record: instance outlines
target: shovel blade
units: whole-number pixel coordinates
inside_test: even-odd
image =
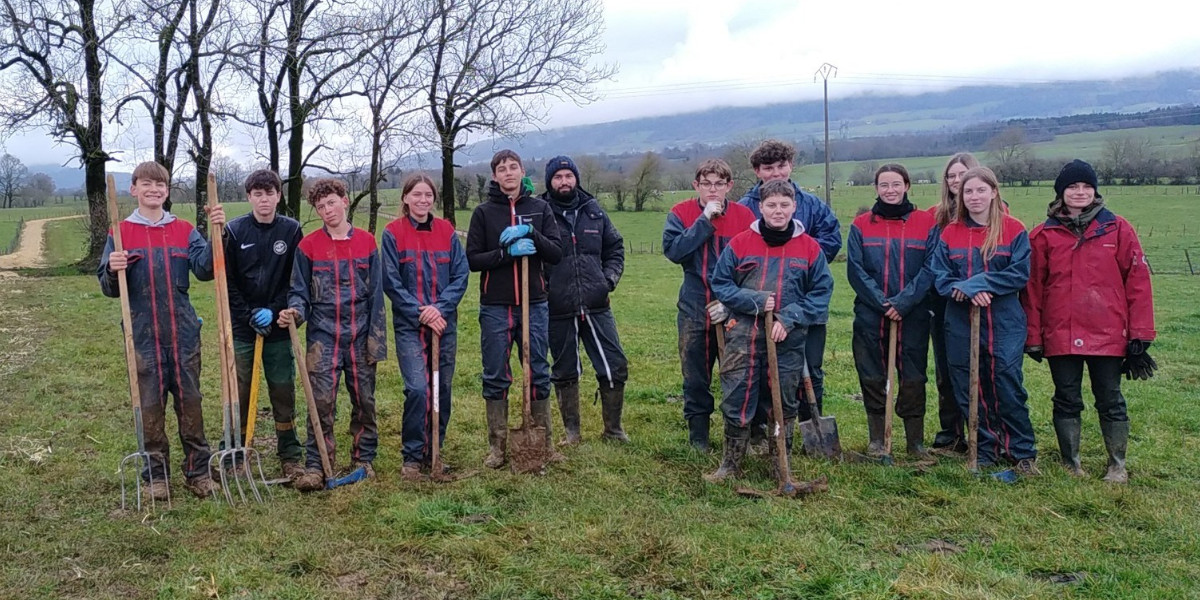
[[[825,416],[804,421],[799,424],[805,452],[812,456],[823,456],[833,459],[842,456],[842,450],[835,417]]]
[[[326,481],[326,489],[331,490],[340,487],[353,484],[366,479],[368,475],[364,467],[359,467],[344,477],[328,479]]]
[[[509,436],[510,465],[513,473],[537,473],[542,472],[549,461],[550,453],[545,428],[526,423],[522,427],[510,429]]]

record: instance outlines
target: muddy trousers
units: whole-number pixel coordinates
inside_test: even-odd
[[[1096,408],[1100,421],[1109,422],[1128,421],[1126,401],[1121,391],[1122,364],[1123,357],[1068,355],[1047,358],[1055,390],[1053,398],[1053,419],[1078,419],[1084,409],[1082,390],[1083,371],[1086,364]]]
[[[184,454],[181,469],[187,479],[207,474],[210,451],[205,435],[199,384],[200,362],[200,347],[197,345],[180,357],[180,365],[175,362],[174,352],[167,348],[159,352],[161,360],[153,356],[138,359],[138,383],[146,450],[151,456],[150,464],[144,468],[141,474],[144,480],[149,480],[152,470],[155,481],[165,481],[169,474],[170,448],[165,428],[166,410],[168,393],[174,400],[173,407],[178,421],[178,433]]]
[[[295,363],[289,339],[263,343],[262,360],[262,372],[265,376],[267,393],[272,411],[277,444],[277,457],[284,462],[300,461],[304,455],[295,430]],[[254,343],[235,340],[234,345],[243,440],[248,421],[248,414],[253,371]],[[262,430],[261,424],[256,424],[256,430]]]
[[[895,414],[903,419],[924,417],[926,408],[926,396],[928,341],[929,332],[927,319],[907,317],[897,328],[898,337],[896,362],[898,387],[896,391]],[[889,323],[883,317],[873,318],[857,314],[852,335],[852,349],[866,413],[876,415],[884,415],[886,404]]]
[[[309,373],[315,402],[331,464],[336,463],[336,449],[334,428],[337,387],[341,378],[345,376],[345,386],[351,402],[351,414],[349,430],[352,441],[350,457],[352,462],[371,462],[375,459],[378,440],[375,399],[376,365],[367,363],[363,358],[367,355],[365,343],[361,347],[337,349],[331,357],[310,345],[308,352],[309,357],[320,357],[319,361],[309,361]],[[321,461],[310,420],[307,426],[306,453],[306,468],[321,470]]]
[[[483,397],[487,400],[498,400],[506,398],[512,379],[510,364],[511,352],[514,342],[521,352],[521,306],[481,305],[479,311],[482,359],[483,363],[482,378]],[[530,363],[532,374],[531,381],[534,394],[533,401],[548,400],[550,396],[550,368],[547,359],[548,335],[548,306],[546,302],[530,304]]]
[[[586,313],[574,317],[558,318],[549,321],[549,346],[553,361],[550,380],[556,385],[577,382],[582,374],[582,364],[579,353],[579,346],[581,342],[596,374],[597,381],[601,387],[625,383],[628,377],[627,360],[620,343],[615,321],[610,310]]]
[[[771,420],[772,396],[765,333],[761,322],[739,315],[735,326],[727,331],[726,347],[720,371],[722,394],[721,408],[727,433],[744,429],[756,422],[766,423]],[[796,392],[802,380],[805,341],[804,328],[796,328],[783,341],[776,344],[783,419],[795,419],[800,408]]]
[[[930,337],[935,369],[935,379],[938,398],[938,408],[939,430],[934,441],[933,447],[946,447],[955,445],[957,441],[966,439],[965,432],[965,424],[955,398],[947,356],[945,340],[945,299],[938,297],[932,301]]]
[[[433,396],[432,331],[426,327],[420,327],[417,331],[395,330],[396,350],[400,370],[404,383],[404,403],[402,429],[402,451],[404,463],[417,463],[431,460],[429,449],[432,439]],[[451,391],[457,344],[456,330],[449,321],[439,341],[438,387],[439,417],[439,449],[444,442],[452,408]]]
[[[979,400],[978,455],[981,466],[997,464],[1003,459],[1014,461],[1036,458],[1035,438],[1027,406],[1027,393],[1023,385],[1022,355],[1011,356],[1006,360],[991,355],[985,348],[981,348],[979,360]],[[966,423],[969,407],[969,365],[966,357],[961,361],[951,361],[951,375],[962,418]]]
[[[827,324],[816,324],[807,326],[803,355],[807,361],[818,410],[823,408],[824,373],[823,368],[823,356],[826,344],[827,330]],[[799,404],[799,420],[804,421],[812,418],[801,378],[801,385],[797,391],[796,397]]]
[[[698,315],[688,315],[681,311],[677,315],[678,345],[682,373],[683,389],[683,416],[686,421],[696,417],[708,417],[714,412],[714,399],[711,390],[713,368],[718,359],[718,351],[715,328],[709,325],[707,314],[702,312]]]

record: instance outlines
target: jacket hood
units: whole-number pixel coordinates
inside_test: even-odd
[[[135,209],[125,220],[132,223],[153,227],[162,227],[167,225],[176,220],[176,217],[171,213],[167,211],[163,211],[163,217],[157,222],[152,222]]]
[[[794,229],[792,237],[794,238],[798,237],[805,232],[804,226],[800,220],[793,219]],[[749,228],[756,233],[761,235],[760,227],[761,219],[754,221]]]

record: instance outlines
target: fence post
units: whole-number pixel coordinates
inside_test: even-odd
[[[1190,274],[1195,276],[1195,273],[1192,262],[1190,258],[1190,254],[1188,250],[1184,249],[1185,258],[1188,264]]]

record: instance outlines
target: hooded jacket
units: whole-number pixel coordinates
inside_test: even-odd
[[[817,197],[800,189],[794,182],[789,181],[795,191],[796,206],[793,218],[801,222],[807,234],[816,240],[824,251],[826,260],[832,263],[842,246],[839,221],[831,209]],[[743,196],[739,203],[751,210],[756,219],[761,218],[760,181]]]
[[[470,270],[482,273],[480,284],[480,305],[519,305],[520,284],[519,260],[509,254],[499,241],[502,231],[511,225],[530,224],[534,231],[528,236],[534,243],[537,253],[529,257],[529,301],[533,303],[544,302],[547,298],[547,287],[543,272],[543,262],[552,265],[559,263],[562,257],[559,233],[553,213],[545,201],[531,196],[522,189],[521,196],[514,201],[502,192],[497,182],[493,181],[489,185],[487,201],[477,206],[472,214],[467,237],[466,252]]]
[[[250,311],[267,307],[276,315],[286,307],[295,252],[303,236],[299,221],[277,214],[272,222],[266,224],[258,222],[251,213],[234,219],[227,224],[224,238],[226,262],[229,278],[229,300],[234,340],[253,342],[257,334],[249,323]],[[289,339],[287,331],[272,323],[266,341],[280,341]]]
[[[609,292],[615,289],[622,275],[624,266],[624,245],[623,238],[593,196],[577,186],[574,202],[568,207],[554,201],[548,191],[542,195],[554,214],[561,237],[562,262],[546,267],[549,287],[549,314],[551,318],[576,316],[584,312],[600,312],[610,309]]]

